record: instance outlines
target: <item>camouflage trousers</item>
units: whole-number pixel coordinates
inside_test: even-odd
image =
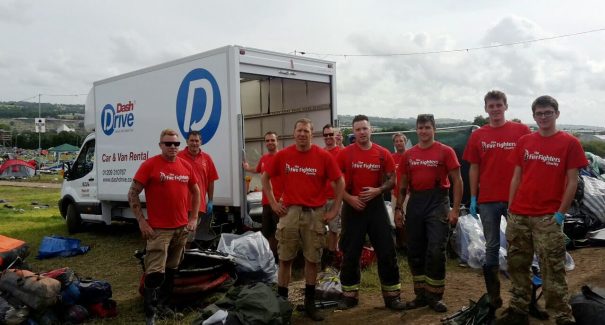
[[[527,314],[532,292],[531,275],[530,269],[533,258],[534,252],[538,255],[541,274],[543,282],[542,288],[545,299],[545,306],[551,317],[558,318],[573,318],[570,305],[568,304],[569,298],[564,265],[565,257],[565,239],[561,226],[557,224],[553,215],[535,216],[526,216],[509,213],[506,234],[508,245],[508,270],[510,274],[512,287],[511,289],[512,295],[510,306],[519,312]]]

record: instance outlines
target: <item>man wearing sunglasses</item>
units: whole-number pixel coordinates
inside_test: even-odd
[[[462,157],[470,163],[469,178],[471,195],[470,210],[471,215],[477,219],[479,210],[486,243],[486,257],[483,269],[484,279],[492,310],[496,310],[502,306],[502,300],[500,294],[499,265],[500,233],[500,226],[501,216],[507,216],[509,189],[514,167],[508,160],[521,136],[531,133],[526,125],[506,120],[505,113],[508,109],[506,96],[503,92],[496,90],[491,90],[484,97],[484,109],[489,117],[489,123],[483,126],[472,133]]]
[[[175,315],[166,307],[172,293],[174,276],[182,259],[187,239],[188,233],[195,231],[197,224],[200,192],[196,175],[191,165],[182,159],[177,157],[180,143],[176,130],[166,129],[161,132],[159,146],[162,153],[143,162],[134,176],[128,195],[130,206],[138,222],[143,237],[146,241],[144,292],[144,305],[147,324],[154,324],[156,315],[166,316]],[[147,220],[143,213],[139,195],[145,189],[147,213]]]
[[[279,217],[272,209],[266,196],[263,191],[261,203],[262,203],[262,233],[269,243],[276,261],[278,261],[277,240],[275,234]],[[244,170],[253,173],[261,174],[265,172],[271,164],[276,153],[279,151],[278,146],[278,137],[276,133],[272,131],[267,131],[264,136],[265,145],[267,152],[260,159],[258,163],[255,167],[251,167],[245,160],[243,163]],[[278,201],[282,198],[283,186],[280,176],[276,176],[271,179],[271,182],[274,196]]]
[[[331,266],[333,265],[336,254],[338,241],[341,230],[341,218],[340,213],[328,223],[328,228],[329,230],[327,238],[327,250],[323,252],[322,259],[322,267]],[[324,149],[329,152],[336,162],[337,155],[342,150],[336,143],[336,137],[335,128],[333,128],[331,124],[326,124],[322,129],[325,146]],[[326,185],[326,194],[327,202],[325,206],[326,211],[330,210],[334,202],[335,194],[332,186],[332,182],[328,182]]]
[[[209,222],[213,211],[213,204],[214,182],[219,179],[216,168],[210,155],[202,151],[201,147],[202,143],[201,133],[198,131],[192,131],[188,133],[187,143],[187,147],[178,153],[178,156],[191,164],[198,180],[198,185],[200,189],[200,205],[198,213],[198,226],[202,221]],[[187,241],[189,246],[195,240],[196,232],[191,232]],[[204,230],[200,228],[200,233]]]
[[[510,203],[506,233],[508,244],[508,252],[507,259],[512,288],[512,296],[509,307],[496,324],[529,324],[528,313],[532,289],[530,278],[530,267],[535,253],[540,257],[539,264],[542,275],[546,309],[558,325],[575,323],[570,305],[564,265],[565,259],[565,237],[563,231],[563,223],[576,191],[578,179],[578,169],[589,165],[578,138],[556,128],[556,121],[560,114],[557,101],[552,96],[540,96],[532,104],[532,111],[539,131],[522,137],[509,161],[515,165],[510,187],[509,201]]]
[[[413,278],[415,299],[407,304],[407,309],[412,309],[427,306],[437,312],[447,312],[447,305],[442,301],[445,287],[446,257],[445,253],[449,229],[448,223],[455,225],[459,215],[463,187],[459,162],[453,149],[435,140],[435,121],[432,114],[422,114],[417,116],[416,131],[419,140],[418,144],[405,152],[398,170],[401,178],[396,208],[395,223],[400,227],[405,223],[407,233],[408,261]],[[454,202],[450,210],[448,191],[452,187]],[[407,194],[409,197],[404,214],[402,205]]]

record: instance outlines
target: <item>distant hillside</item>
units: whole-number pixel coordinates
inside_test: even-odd
[[[415,117],[403,118],[391,118],[383,117],[369,116],[369,118],[373,127],[386,129],[395,128],[410,129],[415,127],[416,119]],[[456,119],[444,118],[437,118],[436,123],[438,127],[444,127],[462,125],[469,125],[473,123],[470,121]],[[338,115],[339,122],[341,126],[346,128],[351,126],[354,116],[350,115]]]
[[[84,105],[53,104],[49,103],[40,103],[40,117],[46,118],[67,119],[83,119],[84,109]],[[15,118],[32,118],[39,117],[38,103],[26,102],[0,102],[0,118],[6,118],[10,119]]]

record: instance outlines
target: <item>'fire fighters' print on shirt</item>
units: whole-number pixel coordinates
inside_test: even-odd
[[[337,158],[338,165],[345,176],[346,190],[352,195],[358,195],[364,187],[381,187],[383,182],[382,176],[386,173],[393,173],[395,170],[394,160],[388,150],[372,142],[371,148],[367,150],[363,150],[357,145],[351,145],[341,150]]]
[[[453,149],[439,142],[435,141],[429,148],[422,148],[417,145],[405,152],[398,172],[400,175],[408,177],[408,185],[412,190],[417,191],[427,190],[435,188],[441,188],[445,189],[450,187],[448,176],[449,171],[453,170],[460,167],[460,165]]]
[[[507,202],[509,198],[509,193],[510,183],[513,173],[514,165],[509,162],[509,158],[514,152],[517,143],[522,136],[530,133],[529,128],[523,124],[509,121],[499,127],[493,127],[487,124],[473,132],[468,142],[462,158],[472,164],[477,164],[479,168],[479,184],[478,203],[499,202]]]

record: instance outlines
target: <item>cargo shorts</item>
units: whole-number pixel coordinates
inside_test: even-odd
[[[328,222],[328,230],[333,233],[340,234],[342,229],[341,224],[341,216],[342,206],[341,209],[338,213],[333,219]],[[331,209],[334,202],[334,200],[328,200],[325,206],[325,210],[323,211],[327,212]]]
[[[148,239],[146,245],[146,253],[144,261],[146,274],[157,272],[164,273],[166,269],[177,269],[183,258],[186,243],[189,232],[187,231],[185,226],[172,229],[154,229],[156,235],[153,239]]]
[[[325,245],[326,235],[326,229],[323,217],[325,212],[324,207],[310,208],[295,205],[289,206],[286,215],[280,218],[278,223],[275,237],[278,241],[278,253],[280,260],[287,261],[293,260],[296,256],[301,247],[306,260],[312,263],[319,263],[321,260],[322,250]]]

